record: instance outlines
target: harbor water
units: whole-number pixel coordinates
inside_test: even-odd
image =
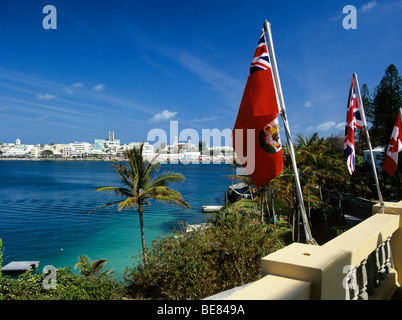
[[[48,265],[58,267],[69,266],[73,267],[78,261],[78,255],[87,255],[93,260],[103,258],[109,260],[105,268],[112,268],[116,279],[122,279],[125,267],[131,267],[136,261],[133,256],[142,256],[138,213],[134,210],[117,211],[117,208],[102,208],[88,215],[90,210],[108,202],[121,199],[117,196],[104,192],[95,192],[96,188],[102,186],[118,186],[122,183],[109,161],[5,161],[0,161],[0,237],[3,241],[3,266],[12,261],[23,260],[40,260],[39,270]],[[232,166],[223,164],[164,164],[159,171],[173,171],[181,173],[187,178],[184,183],[169,186],[180,192],[185,200],[190,203],[192,209],[183,209],[176,206],[153,202],[145,208],[144,215],[145,237],[148,246],[158,236],[172,231],[174,227],[178,227],[180,220],[185,225],[205,222],[209,216],[202,213],[202,205],[224,205],[224,193],[232,182],[227,176],[233,174]]]

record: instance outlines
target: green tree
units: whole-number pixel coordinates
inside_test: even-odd
[[[212,295],[256,280],[261,277],[261,259],[268,254],[284,247],[289,241],[289,231],[282,222],[272,225],[255,223],[248,215],[235,209],[231,206],[222,208],[227,212],[219,218],[208,228],[183,234],[177,230],[173,233],[157,237],[150,246],[148,267],[144,268],[142,264],[134,265],[132,269],[127,269],[125,277],[129,294],[134,298],[173,299],[177,300],[192,299],[202,299]]]
[[[370,129],[370,137],[374,146],[387,146],[391,135],[397,114],[402,105],[402,80],[395,65],[392,64],[386,69],[385,74],[380,83],[375,89],[372,107],[372,120],[371,118],[372,126]]]
[[[1,273],[2,259],[2,239],[0,239],[0,276],[1,278]]]
[[[82,255],[78,257],[79,262],[75,265],[74,270],[78,267],[80,268],[80,274],[81,274],[87,277],[92,276],[97,278],[111,273],[113,269],[108,269],[104,271],[105,264],[109,261],[105,259],[98,259],[94,261],[90,261],[92,260],[86,255]]]
[[[327,148],[328,153],[329,153],[334,156],[341,157],[344,159],[344,140],[345,136],[344,132],[340,132],[337,134],[333,134],[329,136],[325,139],[325,144]]]
[[[185,178],[182,174],[174,172],[163,172],[158,176],[155,175],[159,171],[160,165],[156,160],[157,156],[149,162],[144,161],[143,156],[143,143],[140,147],[127,150],[125,154],[128,159],[128,168],[116,160],[113,165],[114,169],[121,179],[124,187],[114,186],[97,187],[96,191],[107,191],[123,197],[122,199],[105,204],[95,209],[90,211],[90,213],[102,207],[118,205],[118,211],[132,208],[136,209],[139,215],[144,264],[147,264],[147,257],[143,219],[144,205],[150,205],[149,199],[152,199],[166,203],[173,203],[190,209],[190,206],[183,198],[180,193],[167,187],[170,183],[177,182],[175,183],[183,182]]]
[[[373,114],[373,103],[367,84],[363,84],[361,88],[361,96],[364,108],[366,119],[368,122],[372,122],[373,120],[374,115]]]

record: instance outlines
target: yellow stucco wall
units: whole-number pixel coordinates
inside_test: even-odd
[[[262,279],[226,298],[230,299],[308,299],[328,300],[327,299],[341,300],[345,299],[345,289],[343,283],[348,266],[356,266],[372,252],[392,234],[391,243],[396,272],[392,269],[382,288],[385,292],[377,292],[376,296],[382,298],[390,296],[398,285],[396,277],[402,272],[402,232],[400,215],[402,215],[402,200],[398,203],[385,203],[385,213],[376,213],[380,210],[378,205],[373,207],[373,215],[336,238],[321,246],[298,243],[294,243],[263,258],[261,262]]]

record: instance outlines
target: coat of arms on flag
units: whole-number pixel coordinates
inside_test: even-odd
[[[261,148],[265,151],[269,153],[275,153],[281,150],[282,148],[279,131],[279,124],[277,118],[274,119],[274,120],[269,123],[264,127],[260,130],[259,137],[259,143]]]
[[[279,134],[279,124],[277,118],[277,113],[279,113],[279,105],[277,93],[273,77],[271,64],[267,46],[265,39],[264,32],[262,32],[253,58],[251,63],[249,75],[247,81],[232,134],[234,148],[236,153],[247,173],[253,181],[256,187],[260,187],[274,178],[279,175],[283,167],[282,147]],[[243,155],[245,150],[252,154]],[[254,135],[251,138],[247,135]],[[253,165],[249,165],[250,161]]]

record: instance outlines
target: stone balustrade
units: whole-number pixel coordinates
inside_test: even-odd
[[[261,262],[262,278],[225,298],[228,300],[285,300],[298,299],[327,300],[390,299],[399,285],[399,275],[402,271],[402,229],[401,225],[402,201],[398,202],[385,202],[385,213],[379,213],[379,205],[373,206],[373,215],[357,225],[322,246],[294,243],[263,258]]]

